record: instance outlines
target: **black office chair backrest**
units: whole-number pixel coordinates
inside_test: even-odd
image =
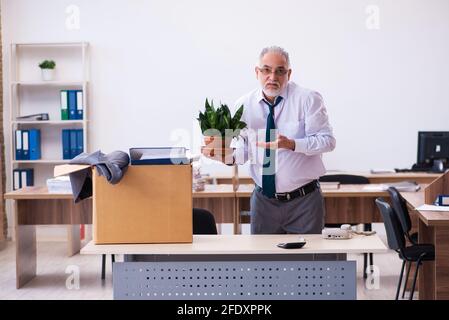
[[[216,226],[215,219],[212,213],[204,209],[194,208],[193,211],[193,234],[218,234]]]
[[[339,182],[342,184],[368,184],[370,183],[369,179],[363,176],[356,175],[342,174],[335,174],[333,175],[325,175],[319,178],[319,181],[324,182]]]
[[[387,191],[390,195],[391,200],[394,211],[397,215],[401,225],[404,232],[404,233],[408,234],[410,231],[412,227],[412,225],[409,213],[407,207],[405,199],[401,196],[397,189],[393,187],[389,187]]]
[[[397,216],[392,207],[382,198],[377,198],[375,201],[377,206],[379,209],[383,218],[384,223],[386,231],[388,244],[389,248],[399,252],[404,250],[405,246],[405,237],[401,226]]]

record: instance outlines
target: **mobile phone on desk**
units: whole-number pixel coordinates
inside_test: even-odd
[[[279,243],[277,246],[284,249],[296,249],[301,248],[307,243],[305,242],[290,242],[286,243]]]

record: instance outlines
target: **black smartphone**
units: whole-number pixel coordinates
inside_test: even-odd
[[[288,249],[294,249],[301,248],[307,243],[305,242],[290,242],[288,243],[279,243],[277,246],[281,248]]]

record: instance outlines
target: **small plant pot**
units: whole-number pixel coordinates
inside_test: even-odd
[[[204,140],[205,146],[201,148],[202,153],[215,160],[222,162],[226,164],[233,164],[233,153],[234,149],[230,147],[231,139],[226,140],[218,136],[204,136]]]
[[[54,80],[54,69],[41,69],[42,75],[42,80],[45,81],[50,81]]]

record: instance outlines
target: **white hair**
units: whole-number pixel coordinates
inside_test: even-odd
[[[288,52],[286,51],[282,48],[278,46],[269,46],[271,47],[267,47],[263,48],[260,54],[259,59],[259,64],[265,54],[270,53],[276,53],[282,55],[285,59],[287,63],[288,68],[290,68],[290,61]]]

